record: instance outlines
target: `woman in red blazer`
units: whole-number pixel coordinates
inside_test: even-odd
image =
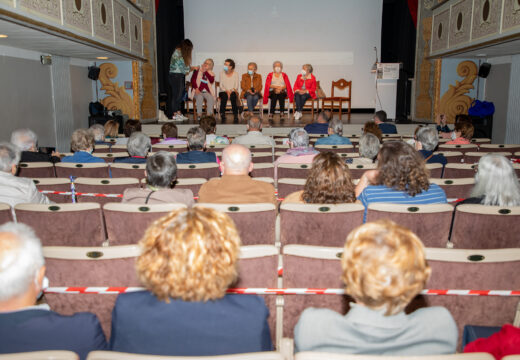
[[[273,64],[273,68],[274,72],[272,72],[267,75],[264,91],[263,103],[264,105],[268,103],[268,99],[271,99],[270,112],[269,118],[272,118],[274,113],[277,101],[279,102],[280,114],[283,116],[285,104],[285,100],[287,96],[292,104],[293,100],[293,93],[289,79],[286,73],[282,72],[283,64],[279,61],[275,61]]]
[[[302,117],[302,113],[305,102],[310,98],[316,99],[316,79],[312,73],[313,72],[313,68],[311,64],[303,65],[301,74],[298,75],[294,85],[294,99],[296,104],[296,108],[294,116],[295,119],[298,120]]]

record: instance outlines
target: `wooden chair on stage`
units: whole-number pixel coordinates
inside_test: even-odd
[[[348,81],[344,79],[340,79],[337,81],[332,81],[331,90],[331,97],[326,97],[322,99],[322,111],[328,108],[333,114],[336,104],[339,108],[339,118],[341,121],[342,117],[343,103],[348,103],[348,120],[350,123],[351,115],[351,103],[352,85],[352,81]],[[335,88],[341,91],[345,91],[348,96],[335,96]]]

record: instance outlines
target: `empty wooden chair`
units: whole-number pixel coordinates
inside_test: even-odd
[[[54,164],[50,162],[30,162],[26,163],[19,163],[17,176],[21,177],[34,178],[41,178],[56,177],[55,173]]]
[[[270,177],[274,178],[274,166],[273,164],[265,163],[257,163],[255,164],[254,165],[253,170],[250,174],[252,178],[261,177]]]
[[[0,224],[4,224],[4,223],[13,221],[12,211],[10,205],[4,203],[0,203]]]
[[[76,192],[81,193],[107,194],[111,195],[107,197],[79,195],[77,197],[78,202],[95,202],[100,204],[104,204],[110,202],[121,202],[124,191],[128,188],[140,188],[139,180],[134,178],[77,178],[75,181],[75,186]],[[112,195],[121,195],[120,197],[115,197]]]
[[[486,155],[491,153],[496,155],[500,155],[505,157],[509,159],[510,158],[512,157],[512,153],[508,152],[489,152],[483,151],[483,149],[480,150],[482,151],[476,152],[467,152],[465,153],[464,162],[468,164],[475,164],[479,162],[482,157]]]
[[[105,178],[109,177],[109,166],[105,163],[65,163],[56,163],[55,166],[56,172],[56,176],[62,178],[69,178],[70,176],[77,177]]]
[[[103,206],[103,214],[106,224],[108,239],[110,245],[117,245],[136,244],[143,236],[146,230],[151,223],[175,210],[187,207],[183,204],[141,204],[119,203],[108,203]]]
[[[278,187],[278,197],[280,198],[284,198],[288,195],[294,192],[298,191],[303,190],[306,180],[307,179],[286,178],[285,178],[278,179],[277,185]]]
[[[466,178],[450,179],[442,178],[444,179],[434,178],[430,178],[430,183],[434,183],[440,186],[444,190],[449,201],[453,199],[464,199],[469,197],[472,189],[474,185],[474,178]]]
[[[448,163],[453,163],[458,164],[456,163],[461,163],[464,158],[464,154],[462,152],[458,151],[438,151],[433,153],[436,155],[441,155],[441,154],[446,158]]]
[[[111,163],[110,168],[112,178],[125,178],[132,177],[130,178],[140,179],[145,177],[145,172],[146,164],[138,164],[116,163]]]
[[[15,214],[18,222],[24,223],[32,227],[44,246],[101,246],[106,238],[105,233],[105,229],[100,205],[96,203],[84,203],[80,204],[19,204],[15,206]]]
[[[478,167],[474,164],[452,164],[448,163],[445,167],[444,171],[443,178],[451,179],[458,178],[469,178],[474,177]]]
[[[328,107],[333,114],[336,105],[339,109],[339,119],[342,119],[343,106],[344,102],[348,104],[348,120],[350,123],[351,115],[352,89],[352,81],[348,81],[344,79],[340,79],[337,81],[332,81],[331,88],[331,96],[322,99],[322,111]],[[335,88],[342,92],[341,94],[335,93]]]
[[[298,244],[328,246],[343,246],[346,238],[350,231],[363,223],[364,206],[360,204],[308,204],[282,203],[280,207],[280,240],[282,245],[293,244]]]
[[[36,186],[38,190],[43,191],[52,191],[67,192],[71,192],[71,184],[70,179],[66,178],[34,178],[32,179]],[[57,194],[45,193],[44,195],[48,197],[52,202],[59,203],[72,203],[72,196],[70,195]]]
[[[268,203],[244,204],[225,204],[203,203],[199,203],[194,206],[212,208],[218,211],[226,213],[232,218],[237,228],[243,245],[252,245],[263,244],[274,245],[275,241],[275,227],[277,212],[275,205]]]
[[[215,162],[213,163],[208,163],[186,164],[177,164],[177,178],[202,178],[209,179],[220,176],[220,169],[218,164]]]
[[[470,249],[482,249],[515,248],[520,247],[520,239],[518,235],[520,232],[520,207],[494,206],[463,204],[457,207],[455,212],[451,240],[455,248]]]
[[[454,207],[449,204],[436,204],[418,205],[382,203],[373,203],[368,205],[367,218],[367,222],[376,221],[382,219],[388,219],[408,228],[416,234],[426,247],[446,247],[448,243],[452,216]]]
[[[354,146],[352,145],[316,145],[315,148],[317,151],[324,152],[328,151],[338,153],[349,153],[347,152],[353,153],[354,151]]]

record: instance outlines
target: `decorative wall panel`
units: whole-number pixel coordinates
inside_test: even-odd
[[[449,31],[449,46],[450,48],[457,45],[469,42],[471,33],[471,24],[472,4],[472,0],[463,0],[458,3],[451,6],[450,26]]]
[[[520,27],[520,0],[504,0],[504,7],[502,21],[502,32],[507,31],[513,29],[511,28],[516,28]]]
[[[142,55],[142,31],[141,18],[130,11],[130,29],[129,27],[130,32],[131,46],[131,51],[139,55]]]
[[[76,28],[87,33],[92,34],[91,4],[89,0],[63,0],[64,19],[64,23],[69,26]]]
[[[446,10],[434,16],[433,21],[433,27],[431,37],[432,41],[431,50],[433,52],[441,50],[447,49],[448,45],[449,21],[450,13],[448,8]]]
[[[94,22],[94,35],[109,41],[112,42],[114,41],[113,26],[113,17],[112,0],[92,0],[93,9],[92,10],[92,15]]]
[[[115,38],[115,44],[125,48],[130,49],[130,32],[131,32],[129,19],[128,8],[122,5],[118,2],[114,0],[113,4],[114,8]]]
[[[121,110],[125,114],[134,119],[134,108],[133,101],[129,94],[125,90],[124,86],[120,86],[117,82],[113,83],[111,79],[115,78],[119,72],[117,66],[112,63],[104,63],[100,65],[99,81],[102,85],[101,90],[104,90],[107,96],[100,101],[108,110]]]
[[[466,114],[473,100],[472,98],[466,95],[470,90],[474,88],[473,83],[477,77],[478,69],[476,64],[471,61],[462,61],[457,67],[457,74],[464,79],[461,81],[456,81],[454,85],[449,85],[449,89],[441,96],[439,107],[439,113],[445,114],[449,123],[453,123],[457,114]]]
[[[21,8],[25,10],[29,11],[61,23],[61,11],[60,0],[18,0],[17,5]],[[66,1],[72,1],[68,0]]]
[[[474,0],[473,15],[472,39],[475,39],[495,34],[499,32],[500,28],[500,16],[502,8],[502,0]]]
[[[422,53],[422,60],[418,68],[417,74],[418,80],[418,94],[416,98],[416,112],[415,117],[419,119],[431,119],[432,99],[430,92],[431,86],[430,78],[432,66],[431,61],[425,59],[427,58],[430,46],[430,41],[432,37],[432,17],[428,17],[422,20],[422,40],[424,44],[424,48],[422,49],[418,48],[417,54]]]

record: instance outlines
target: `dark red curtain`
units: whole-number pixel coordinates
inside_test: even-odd
[[[407,0],[410,13],[411,16],[414,24],[417,29],[417,20],[418,4],[418,0]]]

